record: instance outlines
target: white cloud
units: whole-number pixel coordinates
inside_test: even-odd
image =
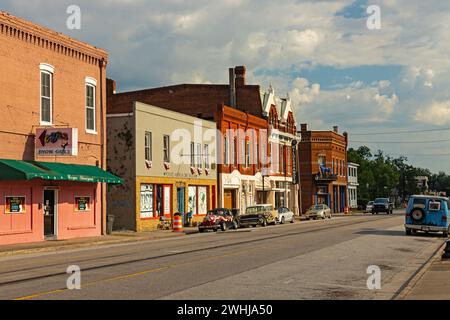
[[[417,111],[415,118],[416,121],[429,124],[438,125],[443,125],[450,124],[450,99],[445,101],[435,102],[428,107],[422,110]]]

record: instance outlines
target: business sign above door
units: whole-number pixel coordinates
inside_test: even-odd
[[[74,128],[38,128],[36,132],[35,151],[36,156],[42,157],[55,156],[78,156],[78,129]]]

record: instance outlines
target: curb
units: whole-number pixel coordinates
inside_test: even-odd
[[[442,245],[438,247],[431,257],[430,257],[406,283],[405,287],[392,298],[392,300],[404,300],[411,292],[415,287],[420,280],[422,279],[426,272],[428,272],[431,267],[436,261],[440,260],[442,255],[442,251],[446,244],[445,240]]]

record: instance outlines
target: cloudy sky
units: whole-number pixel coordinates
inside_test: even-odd
[[[259,84],[264,88],[272,84],[278,96],[290,95],[295,104],[297,123],[309,123],[312,129],[328,129],[335,125],[349,132],[352,146],[367,145],[374,150],[381,149],[394,156],[405,155],[414,165],[450,172],[450,1],[434,0],[276,0],[94,0],[0,0],[0,9],[106,49],[110,53],[109,76],[118,81],[120,91],[181,83],[227,83],[228,67],[245,64],[249,72],[249,82]],[[74,4],[81,8],[82,20],[81,30],[67,30],[67,7]],[[381,10],[381,29],[370,30],[367,26],[369,5],[378,5]]]

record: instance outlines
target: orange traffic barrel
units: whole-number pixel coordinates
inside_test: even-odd
[[[183,230],[182,217],[179,215],[174,215],[173,228],[173,232],[183,232]]]

